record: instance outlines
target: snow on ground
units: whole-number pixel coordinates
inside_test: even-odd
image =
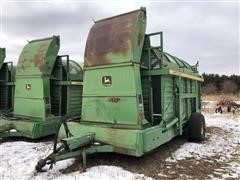
[[[105,179],[103,180],[120,179],[128,180],[137,179],[152,179],[140,174],[136,174],[125,170],[120,167],[112,166],[99,166],[88,168],[83,174],[77,171],[72,173],[67,174],[63,174],[59,171],[62,169],[65,169],[74,163],[74,159],[64,160],[66,161],[57,162],[53,169],[40,173],[35,173],[35,166],[39,160],[52,152],[52,146],[51,142],[43,143],[33,143],[17,141],[18,142],[8,142],[0,144],[0,179],[6,180],[10,179],[27,180],[25,179],[45,180],[49,179],[64,180],[70,180],[81,179],[85,180],[96,179]]]
[[[67,175],[64,175],[60,177],[56,178],[56,180],[77,179],[91,180],[95,179],[112,180],[129,180],[140,179],[151,180],[152,178],[144,176],[143,174],[138,174],[132,173],[121,168],[122,167],[110,166],[96,166],[88,169],[87,168],[87,172],[83,173],[75,172]]]
[[[202,143],[195,143],[187,142],[185,143],[170,156],[172,157],[167,158],[165,162],[174,163],[178,161],[186,159],[191,158],[199,160],[204,158],[207,162],[210,158],[208,157],[219,157],[214,159],[215,161],[220,162],[226,162],[225,172],[218,172],[219,175],[220,173],[224,179],[228,177],[233,178],[240,178],[240,159],[236,161],[231,162],[236,155],[240,158],[240,118],[231,114],[205,114],[205,118],[207,127],[215,129],[216,132],[208,133],[206,134],[207,140]],[[226,169],[230,170],[232,173],[226,173]],[[218,131],[216,130],[221,129]],[[214,173],[217,174],[217,172]]]
[[[3,179],[29,179],[33,177],[34,175],[35,170],[35,166],[40,158],[41,158],[45,156],[51,152],[52,143],[51,142],[43,143],[33,143],[17,141],[15,142],[7,142],[0,145],[0,178]],[[59,171],[57,169],[65,168],[73,162],[73,160],[71,159],[64,162],[61,162],[56,165],[57,168],[52,170],[51,178],[60,175]],[[47,174],[45,178],[49,178]]]
[[[207,109],[209,109],[213,107],[217,107],[216,106],[218,102],[219,101],[202,101],[201,104],[202,104],[202,108]]]
[[[8,180],[9,179],[33,179],[40,180],[45,179],[55,179],[59,180],[78,179],[88,180],[93,179],[102,179],[106,180],[115,179],[152,179],[141,174],[138,174],[127,171],[120,167],[112,166],[97,166],[88,168],[86,172],[82,173],[79,171],[72,172],[64,175],[61,170],[63,170],[72,165],[76,161],[73,159],[66,160],[61,162],[57,162],[53,169],[40,173],[35,173],[35,166],[39,160],[52,152],[52,142],[46,142],[34,143],[18,141],[14,142],[5,142],[0,145],[0,179]],[[164,162],[173,164],[179,161],[190,159],[193,159],[206,161],[212,161],[223,162],[225,167],[216,168],[209,177],[212,178],[216,178],[216,174],[222,178],[240,178],[240,117],[229,113],[227,114],[205,114],[206,123],[208,128],[207,139],[202,143],[194,143],[186,142],[169,157]],[[178,174],[180,175],[187,180],[189,176],[186,174]],[[168,177],[167,174],[159,174],[163,177]]]
[[[171,162],[175,162],[175,161],[184,159],[194,157],[198,159],[211,156],[222,154],[225,154],[218,160],[221,161],[226,159],[224,158],[230,158],[232,153],[234,153],[235,149],[240,143],[240,120],[226,119],[224,118],[222,114],[218,114],[210,116],[205,114],[205,118],[207,126],[211,127],[216,127],[220,128],[224,130],[224,132],[221,137],[219,134],[212,134],[208,133],[206,134],[208,141],[205,142],[207,143],[191,143],[189,142],[184,144],[176,151],[174,153],[171,157],[167,158],[166,161]]]

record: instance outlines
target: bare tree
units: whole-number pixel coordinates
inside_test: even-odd
[[[222,83],[221,88],[222,92],[227,94],[232,93],[236,93],[237,91],[237,86],[235,82],[228,80],[226,80]]]
[[[203,86],[202,93],[205,94],[215,94],[217,92],[217,88],[214,83],[208,83],[204,88]]]

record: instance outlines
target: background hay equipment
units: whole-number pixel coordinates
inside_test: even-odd
[[[223,113],[222,107],[223,108],[227,108],[227,112],[231,112],[231,109],[234,115],[235,113],[235,111],[240,108],[240,104],[237,104],[236,102],[228,100],[221,100],[223,101],[219,101],[217,104],[217,108],[215,109],[215,113]]]
[[[16,71],[15,95],[14,100],[14,110],[12,115],[6,115],[1,117],[0,122],[0,137],[25,137],[33,139],[55,134],[61,119],[62,116],[75,119],[80,119],[81,109],[82,86],[83,72],[81,67],[75,62],[70,60],[68,55],[59,56],[58,53],[60,46],[60,40],[59,36],[54,36],[49,38],[34,40],[29,42],[23,49],[20,55]]]

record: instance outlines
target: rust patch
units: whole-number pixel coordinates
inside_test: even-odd
[[[144,36],[142,32],[141,31],[138,35],[138,46],[140,46],[142,44]]]
[[[19,69],[25,71],[26,69],[27,68],[34,65],[34,66],[39,68],[42,71],[44,64],[44,59],[45,53],[47,49],[47,45],[46,44],[42,44],[39,49],[37,53],[36,53],[32,59],[25,58],[21,61],[19,63]],[[27,57],[29,53],[29,51],[28,50],[24,50],[23,53],[25,57]]]
[[[39,49],[37,54],[34,56],[33,60],[35,67],[37,67],[42,71],[44,64],[44,58],[46,50],[46,48],[47,48],[45,44],[42,44]]]
[[[31,62],[26,59],[25,58],[22,62],[21,61],[19,66],[21,70],[22,69],[24,72],[26,68],[30,66]]]
[[[106,56],[110,53],[117,55],[127,56],[128,52],[133,49],[134,43],[134,36],[136,25],[137,19],[140,11],[136,11],[131,13],[122,15],[112,18],[97,22],[91,29],[87,40],[84,65],[86,66],[90,66],[110,64],[115,63]]]
[[[112,97],[112,99],[111,97],[109,101],[113,103],[117,103],[120,102],[120,98],[116,98]]]

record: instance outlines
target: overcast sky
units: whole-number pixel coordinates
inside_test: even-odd
[[[42,2],[36,1],[26,2],[28,1],[21,2],[5,0],[0,0],[1,20],[0,47],[7,47],[7,60],[17,62],[20,52],[28,40],[56,35],[61,35],[61,45],[60,54],[69,54],[72,58],[79,62],[83,62],[84,50],[87,36],[90,29],[93,24],[93,19],[97,20],[136,9],[144,5],[147,9],[147,33],[159,31],[164,31],[164,50],[194,65],[198,60],[200,63],[200,72],[227,74],[240,74],[239,45],[239,4],[236,2],[213,2],[209,3],[205,2],[153,2],[124,0],[84,2],[69,1],[53,2],[48,1]]]

